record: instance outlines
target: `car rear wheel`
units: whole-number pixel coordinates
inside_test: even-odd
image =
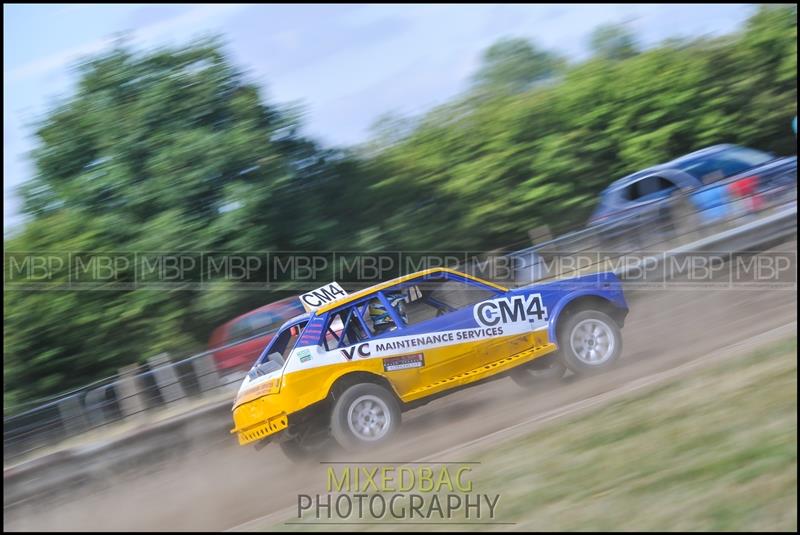
[[[350,450],[355,450],[378,445],[387,441],[400,425],[401,418],[399,405],[393,394],[385,388],[379,385],[370,383],[361,383],[349,387],[341,394],[334,404],[331,416],[331,432],[335,440],[344,448]]]
[[[568,317],[559,330],[559,352],[566,367],[578,374],[596,373],[609,369],[617,363],[622,351],[622,341],[621,332],[615,321],[605,313],[595,310],[584,310]]]

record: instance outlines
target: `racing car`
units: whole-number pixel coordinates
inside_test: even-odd
[[[512,289],[448,268],[434,268],[407,275],[349,294],[336,282],[299,296],[307,312],[283,324],[244,379],[233,403],[233,432],[241,445],[255,443],[258,448],[275,441],[292,460],[309,459],[334,442],[349,451],[382,444],[398,429],[403,412],[464,387],[508,375],[521,386],[530,387],[564,376],[568,370],[579,375],[607,370],[618,361],[622,348],[621,332],[628,309],[618,277],[609,271]]]

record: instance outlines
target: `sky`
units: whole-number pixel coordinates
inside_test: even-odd
[[[15,189],[35,173],[27,155],[36,146],[32,126],[58,99],[70,96],[75,86],[74,65],[80,58],[106,50],[118,34],[124,31],[139,48],[183,44],[201,35],[222,34],[233,61],[264,89],[264,97],[271,103],[301,103],[306,111],[306,133],[329,145],[343,146],[366,141],[371,124],[384,112],[416,116],[464,91],[479,63],[481,51],[501,37],[524,37],[577,61],[588,57],[588,36],[592,29],[603,23],[626,22],[646,48],[667,38],[723,34],[736,30],[756,8],[749,4],[646,4],[552,4],[519,5],[477,4],[342,5],[280,4],[97,4],[4,4],[3,91],[4,140],[4,234],[24,223]]]

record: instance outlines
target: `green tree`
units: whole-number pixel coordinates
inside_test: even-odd
[[[257,88],[227,60],[220,41],[210,38],[179,48],[136,53],[123,44],[80,65],[76,93],[49,112],[37,127],[38,146],[32,155],[37,175],[22,188],[24,211],[31,220],[20,234],[5,243],[6,251],[53,251],[63,255],[83,251],[86,263],[107,251],[133,256],[144,252],[309,250],[332,248],[362,228],[357,212],[348,214],[336,194],[358,188],[359,176],[343,152],[323,148],[298,134],[301,112],[264,104]],[[263,291],[200,290],[196,279],[164,289],[146,285],[134,286],[132,265],[116,273],[116,285],[90,291],[68,286],[66,267],[54,274],[46,289],[9,291],[5,299],[5,388],[11,399],[23,399],[64,390],[115,372],[118,367],[166,351],[179,356],[203,348],[211,329],[234,315],[286,295]],[[350,183],[342,180],[342,172],[349,172]]]
[[[523,91],[531,87],[533,83],[550,78],[557,74],[565,65],[564,59],[552,52],[540,49],[526,39],[518,38],[506,38],[498,41],[485,50],[481,59],[481,65],[474,77],[474,83],[479,89],[500,90],[515,92]]]
[[[635,55],[639,52],[637,42],[633,33],[624,24],[605,24],[597,27],[592,33],[590,37],[590,46],[595,55],[610,60],[619,60],[626,59]]]

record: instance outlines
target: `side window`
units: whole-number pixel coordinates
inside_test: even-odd
[[[454,309],[463,308],[494,297],[495,292],[486,288],[477,287],[462,281],[452,280],[442,280],[438,281],[434,280],[429,283],[429,287],[423,290],[423,296],[429,301],[443,303]]]
[[[670,190],[676,187],[671,181],[657,176],[651,176],[641,180],[636,184],[637,188],[638,198],[645,197],[661,192]]]
[[[272,340],[259,359],[258,364],[261,365],[262,372],[268,372],[273,370],[282,368],[289,356],[307,322],[304,322],[299,324],[291,326],[280,333]]]
[[[397,287],[385,291],[385,294],[394,296],[390,300],[402,321],[408,326],[413,326],[423,322],[494,297],[495,293],[489,289],[472,285],[460,280],[453,280],[446,277],[442,277],[406,284],[403,288]]]
[[[675,183],[668,179],[661,177],[659,177],[660,189],[663,190],[672,191],[670,190],[678,189],[678,187]]]
[[[330,351],[340,347],[345,347],[359,343],[368,339],[368,334],[364,329],[360,315],[366,308],[363,303],[348,307],[335,313],[329,318],[325,331],[324,343],[327,350]]]
[[[408,299],[406,292],[397,288],[382,291],[385,301],[377,295],[367,302],[365,313],[362,317],[366,320],[365,322],[372,335],[376,336],[391,331],[396,330],[398,327],[395,322],[395,317],[386,306],[386,302],[403,321],[407,321],[406,314],[406,306]]]
[[[631,201],[635,200],[638,196],[637,189],[637,183],[633,183],[629,185],[621,188],[618,191],[619,198],[625,201]]]
[[[423,294],[427,296],[430,292],[425,294],[419,284],[417,284],[409,288],[407,299],[404,305],[404,313],[403,318],[407,326],[412,326],[424,321],[440,316],[450,311],[450,307],[442,303],[433,303],[423,298]],[[430,284],[430,282],[422,283],[423,287]]]

